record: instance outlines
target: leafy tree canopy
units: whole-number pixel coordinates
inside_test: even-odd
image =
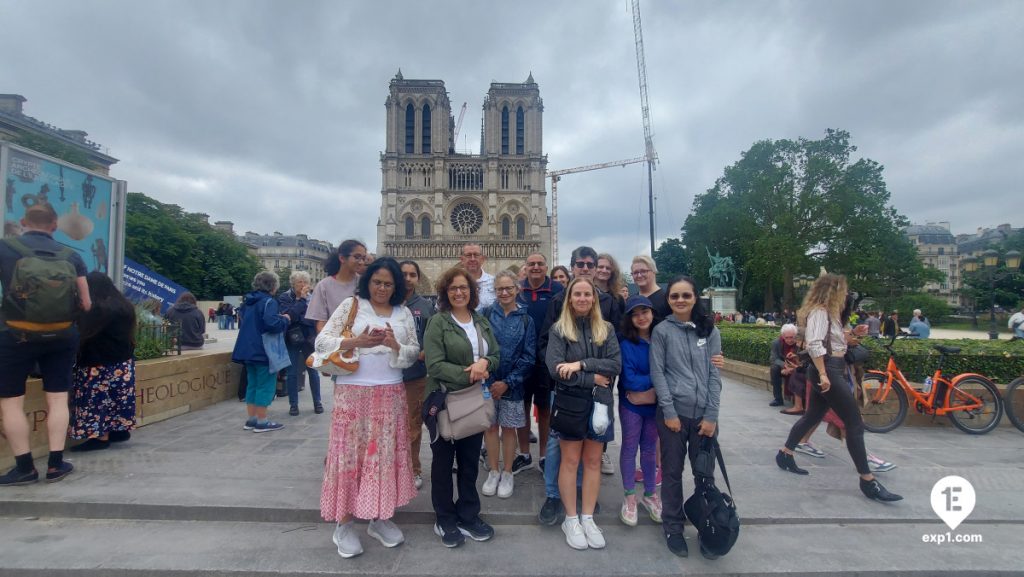
[[[992,271],[982,269],[974,273],[963,272],[961,293],[974,303],[973,310],[987,310],[990,306],[994,285],[995,304],[1007,309],[1014,309],[1024,303],[1024,272],[1019,268],[1013,271],[1007,268],[1005,262],[1005,254],[1009,251],[1014,250],[1024,254],[1024,233],[1019,232],[1001,241],[990,246],[999,253],[999,265]]]
[[[22,132],[13,138],[12,143],[90,170],[96,169],[97,165],[90,160],[88,153],[76,147],[49,136],[28,132]]]
[[[737,266],[737,282],[743,307],[761,310],[794,306],[793,277],[800,274],[816,275],[821,267],[847,275],[853,288],[865,294],[893,297],[917,290],[929,280],[941,280],[942,274],[921,264],[914,248],[901,231],[909,222],[889,204],[890,196],[882,176],[883,166],[870,159],[850,159],[855,150],[846,131],[829,129],[821,140],[765,140],[754,143],[705,193],[697,196],[682,230],[681,243],[686,245],[692,274],[707,287],[709,262],[706,251],[732,257]]]
[[[680,239],[674,238],[669,238],[662,242],[660,246],[656,249],[653,258],[658,268],[657,281],[660,283],[669,282],[673,277],[684,274],[689,274],[689,257],[686,251],[686,247]]]
[[[198,214],[185,213],[178,205],[164,204],[141,193],[128,193],[126,216],[126,257],[144,265],[186,287],[202,300],[218,300],[227,295],[244,294],[250,290],[253,277],[262,269],[260,262],[248,252],[245,246],[228,233],[213,228]]]

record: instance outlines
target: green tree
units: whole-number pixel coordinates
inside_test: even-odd
[[[687,246],[695,276],[707,284],[708,252],[732,256],[737,266],[737,286],[741,303],[746,307],[760,309],[794,306],[793,277],[799,274],[817,274],[820,267],[847,275],[854,290],[893,297],[918,289],[928,280],[934,279],[936,271],[928,272],[918,259],[913,247],[901,232],[909,222],[888,204],[891,198],[882,175],[883,167],[871,159],[850,160],[856,149],[846,131],[828,129],[821,140],[766,140],[757,142],[717,179],[714,186],[694,200],[693,208],[683,227],[682,242]]]
[[[15,144],[90,170],[96,169],[97,165],[91,161],[88,154],[79,148],[61,141],[55,138],[41,134],[28,132],[23,132],[14,137],[11,141]]]
[[[681,240],[676,238],[669,238],[662,242],[660,246],[656,249],[653,257],[658,269],[657,282],[667,282],[672,278],[681,274],[688,274],[689,267],[687,254],[684,246]]]
[[[289,267],[285,267],[285,268],[278,270],[277,273],[279,280],[279,287],[278,291],[283,292],[289,290],[290,286],[290,277],[292,273],[292,269]]]
[[[985,310],[989,308],[992,297],[992,285],[989,274],[994,275],[995,279],[994,286],[995,304],[1007,309],[1015,309],[1020,303],[1024,302],[1024,272],[1019,268],[1013,272],[1005,266],[1005,254],[1012,249],[1024,254],[1024,233],[1019,232],[997,243],[993,243],[990,247],[999,253],[999,264],[994,271],[980,270],[974,273],[963,272],[961,293],[974,303],[973,310]]]
[[[226,295],[243,294],[251,290],[251,280],[262,267],[257,259],[248,253],[247,248],[228,233],[212,228],[200,215],[187,213],[175,205],[161,203],[140,193],[129,193],[127,198],[126,223],[126,257],[144,265],[186,287],[201,300],[217,300]]]

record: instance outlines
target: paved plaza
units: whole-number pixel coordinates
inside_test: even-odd
[[[768,393],[726,380],[720,435],[743,525],[738,544],[727,557],[709,562],[698,555],[692,526],[686,532],[693,557],[678,560],[665,548],[660,528],[645,517],[637,528],[626,528],[617,518],[622,492],[619,474],[603,477],[598,520],[608,539],[606,550],[570,551],[559,528],[538,526],[535,517],[545,497],[539,470],[518,474],[512,499],[484,498],[483,516],[497,528],[494,540],[446,550],[431,530],[432,516],[427,483],[415,501],[398,513],[396,520],[406,533],[406,544],[390,550],[364,535],[364,555],[350,560],[339,558],[331,541],[332,525],[319,520],[318,500],[330,413],[314,415],[305,391],[300,417],[289,417],[280,398],[270,409],[288,427],[278,432],[257,435],[242,430],[244,406],[231,400],[139,429],[130,442],[98,453],[71,455],[77,471],[61,484],[6,488],[0,494],[0,575],[404,575],[573,575],[820,574],[1020,574],[1024,569],[1024,434],[1004,425],[987,436],[969,436],[942,423],[933,427],[904,427],[886,435],[868,435],[868,448],[899,466],[881,477],[889,488],[907,498],[894,506],[872,502],[861,496],[849,457],[839,443],[821,432],[814,439],[828,454],[826,459],[797,458],[812,474],[803,478],[779,470],[772,459],[794,419],[768,407]],[[930,490],[941,477],[955,474],[969,479],[977,492],[977,507],[952,535],[981,534],[983,543],[937,545],[922,542],[923,535],[949,532],[931,509]],[[424,444],[421,454],[429,464],[430,449]],[[618,443],[608,449],[617,456]]]

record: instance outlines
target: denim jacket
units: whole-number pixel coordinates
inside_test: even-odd
[[[522,401],[524,397],[524,381],[532,372],[536,363],[536,329],[526,307],[518,304],[517,309],[506,315],[500,304],[494,303],[481,312],[488,319],[501,350],[499,365],[497,370],[491,372],[491,377],[488,384],[501,380],[507,384],[509,389],[502,398],[511,401]]]

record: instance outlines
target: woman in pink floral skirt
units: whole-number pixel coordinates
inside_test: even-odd
[[[394,547],[405,541],[401,530],[390,520],[397,508],[410,502],[416,494],[408,440],[407,405],[401,370],[410,366],[418,359],[419,351],[413,316],[402,303],[405,295],[404,280],[397,262],[388,257],[374,261],[360,278],[357,295],[342,301],[316,340],[316,351],[324,353],[340,348],[359,351],[359,368],[351,375],[335,377],[334,406],[321,498],[321,514],[325,520],[338,522],[333,537],[340,556],[347,558],[361,554],[363,550],[354,522],[355,518],[370,520],[367,533],[387,547]],[[352,328],[353,338],[342,338],[341,333],[353,305],[358,307]]]

